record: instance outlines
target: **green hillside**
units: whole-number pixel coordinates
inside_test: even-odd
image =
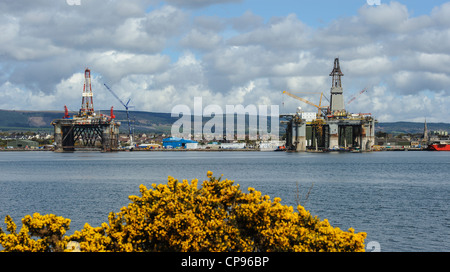
[[[387,122],[383,123],[378,123],[376,126],[376,131],[380,131],[395,135],[400,133],[407,134],[415,134],[424,132],[424,123],[414,122]],[[446,123],[427,123],[427,127],[428,131],[437,131],[442,130],[450,132],[450,124]]]
[[[46,131],[54,129],[51,123],[53,120],[62,118],[64,116],[64,112],[52,111],[26,111],[4,110],[0,110],[0,130],[7,131],[29,131],[27,130],[35,131],[37,130]],[[130,118],[135,132],[166,133],[170,132],[171,125],[178,118],[172,118],[170,113],[160,113],[148,112],[134,111],[130,113]],[[126,113],[125,111],[114,111],[117,120],[122,123],[120,128],[121,132],[126,132],[128,128]],[[100,113],[109,115],[110,111],[100,111]],[[77,113],[75,112],[69,112],[69,116]]]
[[[4,110],[0,110],[0,130],[6,131],[11,130],[47,130],[52,128],[51,121],[57,118],[61,118],[64,114],[60,112],[42,111],[26,111]]]

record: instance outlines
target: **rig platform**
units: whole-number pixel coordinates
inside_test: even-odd
[[[323,107],[315,104],[286,92],[282,92],[318,108],[318,113],[303,112],[300,106],[295,114],[280,114],[281,123],[285,125],[286,129],[286,147],[287,151],[310,151],[314,152],[337,151],[349,151],[353,152],[372,151],[372,147],[375,143],[375,125],[376,121],[370,113],[362,113],[354,114],[350,113],[345,110],[341,80],[343,74],[341,71],[338,57],[334,62],[334,67],[330,75],[332,78],[332,84],[330,94],[330,106]]]
[[[97,114],[94,112],[93,101],[93,95],[91,86],[90,69],[85,69],[85,81],[82,96],[82,103],[80,111],[77,115],[70,116],[66,105],[64,118],[53,120],[52,125],[54,126],[55,152],[72,152],[78,150],[97,150],[105,152],[114,151],[118,149],[119,143],[118,139],[120,123],[115,121],[115,117],[113,113],[113,109],[111,106],[111,115]]]

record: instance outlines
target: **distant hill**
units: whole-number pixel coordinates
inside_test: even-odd
[[[0,110],[0,131],[21,130],[37,130],[50,131],[54,129],[51,123],[54,119],[62,118],[65,114],[61,111],[29,111],[7,110]],[[134,124],[134,129],[136,133],[144,132],[147,133],[170,133],[171,127],[174,122],[180,118],[172,117],[170,113],[162,113],[138,111],[131,111],[130,118]],[[376,124],[376,131],[380,131],[395,135],[402,133],[423,133],[424,127],[424,123],[416,122],[385,122]],[[125,111],[115,110],[116,119],[122,122],[120,129],[122,133],[128,130],[127,120]],[[450,131],[450,123],[427,123],[427,127],[429,131],[438,130]],[[110,111],[100,111],[100,113],[109,115]],[[75,112],[69,112],[69,116],[77,113]]]
[[[406,134],[411,133],[409,134],[424,133],[424,123],[416,122],[386,122],[384,123],[380,123],[376,124],[376,131],[380,131],[395,135],[402,133]],[[450,123],[427,123],[427,127],[428,131],[437,131],[442,130],[450,132]]]
[[[60,112],[44,111],[27,111],[5,110],[0,110],[0,130],[19,130],[36,129],[41,128],[45,130],[47,128],[52,128],[51,121],[58,118],[61,118],[64,114]]]
[[[170,133],[172,124],[179,118],[173,117],[172,118],[170,113],[161,113],[138,111],[129,112],[132,127],[133,127],[135,132],[140,133],[140,132],[151,133],[156,133],[158,134],[163,133],[167,134]],[[127,131],[128,127],[126,111],[114,111],[117,120],[121,121],[121,131]],[[103,114],[110,114],[108,110]]]
[[[64,116],[64,112],[60,111],[29,111],[7,110],[0,110],[0,130],[6,131],[17,130],[21,131],[26,130],[39,130],[46,131],[53,130],[51,123],[53,120],[62,118]],[[169,133],[172,125],[178,118],[172,117],[170,113],[160,113],[150,112],[134,111],[130,113],[130,118],[135,132],[158,133]],[[127,132],[128,128],[126,113],[125,111],[119,111],[115,110],[114,112],[116,119],[121,122],[120,132]],[[100,113],[109,115],[111,111],[100,111]],[[70,117],[71,116],[78,113],[75,112],[69,112]]]

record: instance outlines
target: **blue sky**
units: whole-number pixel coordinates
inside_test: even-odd
[[[277,1],[265,0],[245,0],[239,2],[216,5],[205,7],[193,13],[196,16],[200,15],[226,17],[236,17],[248,11],[263,17],[267,20],[274,16],[277,17],[287,16],[289,14],[294,13],[304,22],[313,27],[320,27],[325,25],[331,21],[343,17],[353,16],[356,15],[360,7],[367,4],[367,0],[346,0],[342,1],[330,0],[325,0],[315,1],[311,0],[303,1],[281,0]],[[397,2],[407,5],[413,16],[418,16],[430,13],[433,8],[447,2],[442,0],[419,1],[415,0],[401,0]],[[381,4],[385,4],[391,1],[380,0]]]
[[[359,0],[339,1],[290,1],[288,0],[272,1],[247,0],[239,3],[230,3],[203,8],[203,9],[196,12],[197,15],[213,15],[223,17],[236,17],[248,11],[263,17],[267,20],[273,17],[279,17],[286,16],[289,14],[294,13],[306,23],[313,26],[318,26],[342,16],[350,16],[355,14],[363,1]]]
[[[328,0],[313,1],[201,0],[136,0],[124,1],[80,0],[80,5],[69,5],[64,1],[1,1],[0,7],[0,109],[33,110],[62,110],[65,105],[76,112],[80,105],[84,68],[89,67],[93,73],[94,104],[97,109],[121,108],[117,100],[103,87],[105,82],[124,100],[130,98],[136,110],[160,112],[170,112],[175,105],[186,104],[192,108],[194,97],[202,97],[205,103],[223,105],[251,104],[282,105],[285,112],[294,111],[299,106],[312,111],[308,106],[281,95],[283,89],[298,93],[307,91],[328,94],[330,86],[329,74],[335,57],[339,57],[344,75],[343,81],[345,101],[367,86],[368,90],[347,108],[353,112],[371,112],[380,121],[410,121],[449,122],[450,84],[450,1],[380,1],[382,5],[368,6],[365,0],[332,1]],[[313,101],[317,96],[305,96]]]

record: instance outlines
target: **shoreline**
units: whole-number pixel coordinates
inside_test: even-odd
[[[0,149],[0,152],[51,152],[62,153],[85,152],[100,152],[104,153],[121,152],[190,152],[194,151],[201,152],[262,152],[278,152],[301,153],[358,153],[379,152],[390,151],[388,152],[399,151],[431,151],[426,149],[420,148],[388,148],[381,150],[360,151],[348,150],[330,150],[326,151],[320,150],[294,151],[284,150],[270,150],[248,149],[135,149],[131,150],[123,149],[108,151],[103,151],[99,149],[80,149],[72,151],[55,151],[52,149]]]

